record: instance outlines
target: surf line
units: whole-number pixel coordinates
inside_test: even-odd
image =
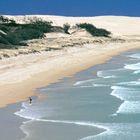
[[[108,133],[110,130],[108,127],[102,126],[96,123],[92,122],[88,122],[76,121],[62,120],[53,120],[39,119],[35,119],[35,121],[47,122],[56,123],[68,124],[72,124],[82,126],[91,127],[95,127],[101,129],[105,130],[104,131],[96,135],[92,135],[90,136],[84,137],[78,140],[85,140],[96,137],[96,136],[101,135],[105,133]]]

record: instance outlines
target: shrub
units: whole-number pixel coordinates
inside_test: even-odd
[[[68,30],[70,29],[70,25],[68,24],[64,24],[63,27],[65,33],[69,34]]]
[[[34,39],[41,38],[44,36],[43,32],[41,32],[41,31],[36,29],[30,28],[20,27],[22,28],[18,28],[13,32],[9,32],[6,36],[7,41],[11,44],[14,45],[21,45],[21,43],[22,41]]]
[[[0,43],[3,44],[10,44],[6,38],[0,36]]]
[[[7,20],[9,19],[2,16],[0,16],[0,22],[3,23],[8,23],[9,20]]]
[[[10,19],[6,18],[8,17],[0,16],[0,23],[7,23],[16,24],[16,22],[14,20]]]
[[[24,41],[34,39],[42,38],[44,37],[44,33],[49,32],[50,32],[52,27],[50,22],[36,21],[35,22],[27,24],[17,24],[14,22],[8,23],[4,23],[0,24],[0,30],[4,31],[7,34],[0,34],[0,43],[3,44],[8,45],[6,44],[11,45],[26,45],[25,43],[21,43]]]
[[[50,32],[51,32],[52,28],[53,28],[51,24],[53,23],[51,22],[50,22],[39,20],[35,20],[37,21],[34,21],[27,25],[29,26],[29,27],[38,29],[39,30],[45,33]]]
[[[99,36],[102,37],[100,36],[106,37],[110,37],[108,36],[112,33],[104,29],[96,28],[94,25],[86,23],[81,23],[83,24],[77,24],[77,27],[82,28],[86,30],[88,32],[93,36]]]
[[[28,45],[23,41],[34,39],[42,38],[44,37],[44,33],[53,32],[64,32],[64,29],[62,27],[54,26],[50,25],[52,24],[51,22],[43,21],[39,19],[34,20],[36,21],[31,21],[30,23],[26,24],[19,24],[12,20],[7,19],[9,18],[5,18],[2,16],[0,16],[0,30],[6,33],[5,34],[1,33],[0,34],[0,48],[4,48],[4,46],[10,48],[17,48],[19,46],[24,45]],[[66,31],[68,34],[68,30],[69,28],[67,25]]]

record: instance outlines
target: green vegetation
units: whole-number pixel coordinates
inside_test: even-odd
[[[12,20],[8,20],[8,19],[1,16],[0,17],[0,43],[0,48],[4,48],[1,46],[5,46],[1,44],[4,44],[12,48],[16,45],[18,46],[22,45],[26,45],[26,43],[24,43],[24,41],[34,39],[42,38],[44,37],[44,33],[51,32],[52,28],[51,24],[50,22],[40,21],[42,20],[37,20],[34,22],[27,24],[18,24],[14,21]]]
[[[17,48],[21,46],[25,46],[27,45],[26,42],[27,40],[43,38],[45,33],[54,32],[62,32],[68,34],[69,34],[70,25],[68,24],[64,24],[63,27],[56,26],[52,26],[52,24],[51,22],[43,21],[42,20],[37,18],[33,20],[29,21],[31,22],[27,24],[19,24],[15,22],[15,21],[2,16],[0,16],[0,49],[7,48]],[[91,34],[94,36],[100,36],[109,37],[110,34],[112,34],[108,31],[104,29],[99,29],[94,26],[91,24],[84,23],[82,24],[77,24],[77,27],[85,29]]]
[[[70,25],[68,24],[64,24],[63,27],[65,33],[68,34],[69,34],[68,30],[70,29]]]
[[[56,26],[52,26],[52,23],[50,22],[43,21],[39,19],[34,20],[36,21],[31,21],[30,23],[26,24],[19,24],[17,23],[13,20],[11,20],[2,16],[0,16],[0,48],[18,48],[19,46],[23,46],[28,45],[25,42],[25,41],[33,39],[37,39],[42,38],[44,37],[44,33],[55,32],[65,32],[63,28],[61,27]]]
[[[93,36],[104,37],[110,37],[108,36],[112,33],[104,29],[96,28],[94,25],[86,23],[81,23],[83,24],[77,24],[76,26],[80,28],[84,29],[88,32]]]
[[[15,24],[15,21],[2,16],[0,16],[0,23],[8,23]]]

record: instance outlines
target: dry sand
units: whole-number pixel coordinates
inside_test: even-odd
[[[113,35],[117,35],[117,36],[125,38],[127,40],[131,38],[135,40],[128,41],[121,43],[116,42],[112,43],[107,42],[101,43],[81,45],[80,46],[70,47],[61,50],[55,51],[43,52],[39,53],[24,55],[20,55],[16,57],[12,57],[0,60],[0,107],[3,107],[9,104],[21,101],[25,99],[30,96],[35,95],[36,91],[36,88],[46,86],[51,83],[56,82],[60,79],[74,74],[80,71],[88,68],[94,65],[103,63],[108,60],[113,56],[125,51],[132,49],[140,48],[140,42],[138,41],[140,36],[140,18],[120,17],[111,17],[80,18],[76,19],[71,17],[69,18],[63,17],[59,17],[43,16],[42,18],[47,19],[49,18],[51,21],[55,21],[55,24],[61,25],[65,22],[70,23],[71,25],[76,23],[75,21],[82,22],[80,21],[87,22],[91,22],[95,23],[99,27],[104,27],[112,31]],[[67,39],[70,43],[72,37],[70,36],[65,39],[61,37],[59,42],[61,45],[61,39],[66,41],[62,43],[67,43]],[[19,21],[25,22],[26,17],[12,17]],[[79,38],[79,42],[86,37],[78,33]],[[89,36],[85,38],[92,41],[92,37]],[[49,35],[53,38],[54,35]],[[37,43],[39,44],[39,40]]]

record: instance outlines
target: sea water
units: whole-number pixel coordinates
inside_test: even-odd
[[[38,98],[33,100],[32,105],[30,105],[28,101],[22,103],[22,108],[14,114],[29,120],[21,126],[22,131],[27,135],[23,140],[139,140],[140,138],[140,50],[135,50],[115,57],[109,61],[102,65],[98,65],[77,74],[72,77],[62,79],[59,83],[56,83],[46,87],[39,89],[40,94]]]

